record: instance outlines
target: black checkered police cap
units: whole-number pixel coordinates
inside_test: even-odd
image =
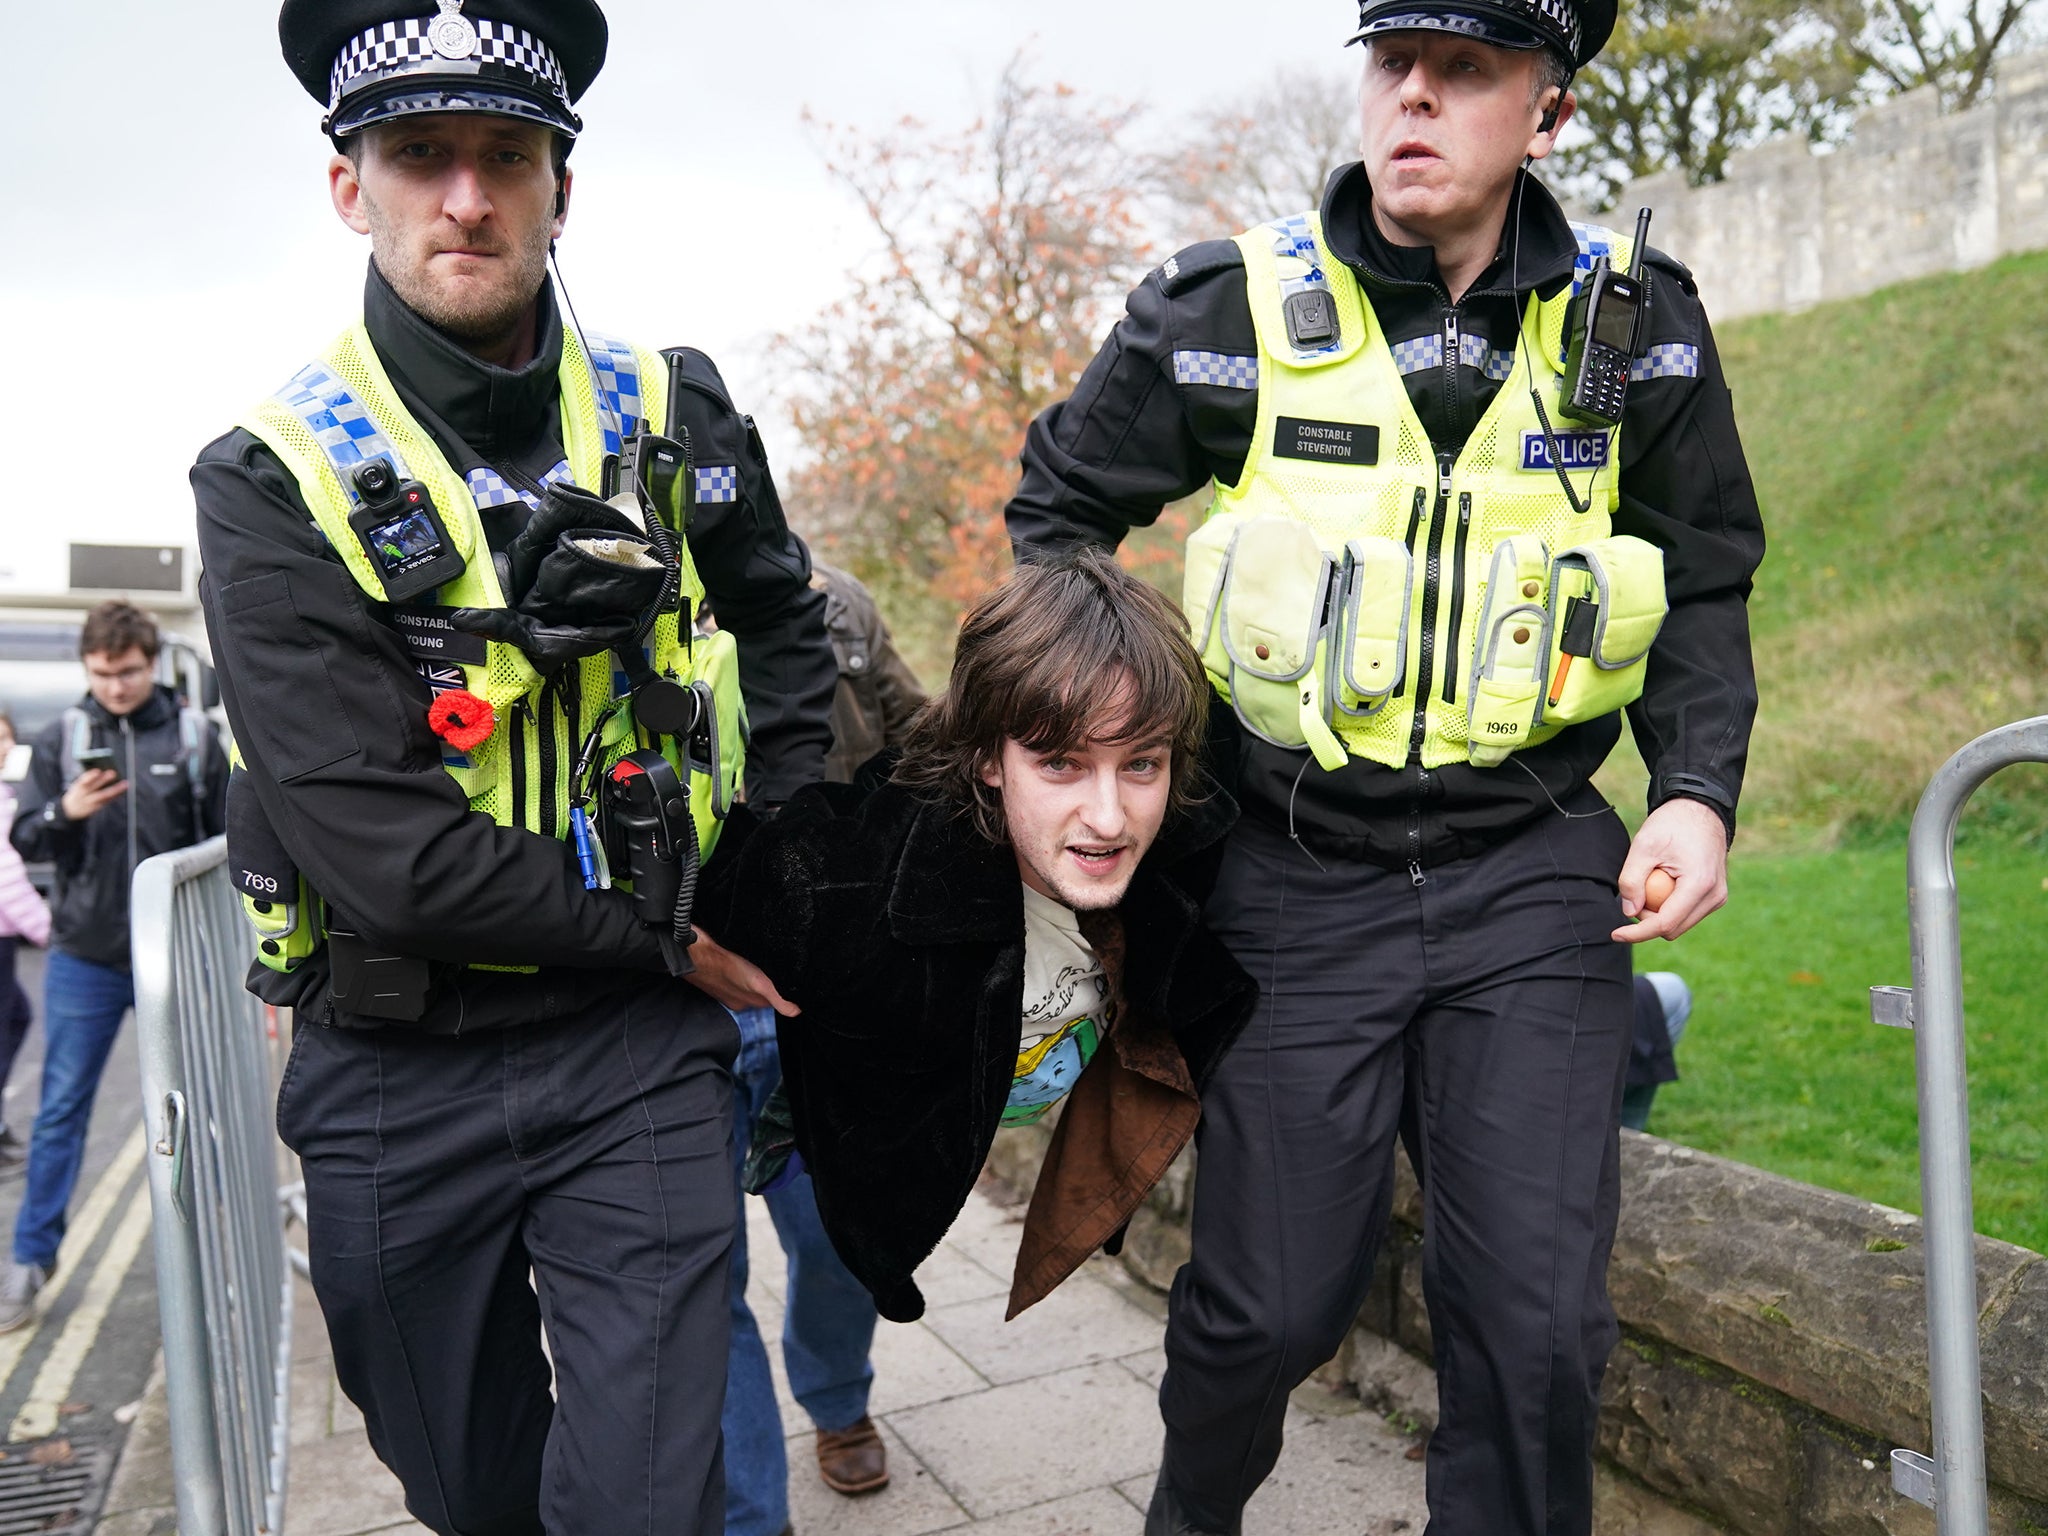
[[[539,123],[573,139],[583,126],[571,105],[587,89],[604,62],[607,44],[606,20],[594,0],[284,0],[278,31],[286,62],[309,93],[328,109],[323,128],[337,140],[376,122],[414,113],[456,111],[484,112]]]
[[[1603,49],[1615,25],[1617,0],[1360,0],[1359,28],[1349,43],[1396,31],[1428,30],[1458,33],[1495,46],[1525,51],[1551,46],[1569,59],[1574,69],[1584,66]]]

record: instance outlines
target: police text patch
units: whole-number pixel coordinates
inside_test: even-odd
[[[1555,467],[1550,446],[1554,440],[1562,468],[1568,472],[1604,468],[1608,465],[1611,442],[1610,434],[1600,431],[1575,431],[1550,434],[1548,438],[1540,431],[1523,432],[1521,468],[1525,470],[1550,471]]]
[[[1277,421],[1273,453],[1280,457],[1359,465],[1372,465],[1378,463],[1380,430],[1376,425],[1302,419],[1282,416]]]
[[[453,609],[441,607],[393,607],[390,615],[409,654],[425,660],[480,665],[487,660],[487,644],[483,638],[454,628],[447,618]]]

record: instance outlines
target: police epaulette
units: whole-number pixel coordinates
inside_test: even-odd
[[[1653,246],[1645,253],[1645,265],[1663,269],[1676,277],[1686,294],[1697,297],[1698,292],[1697,282],[1689,267],[1679,258]]]
[[[1200,242],[1186,248],[1167,260],[1157,271],[1162,288],[1169,297],[1177,297],[1208,277],[1222,271],[1243,269],[1243,256],[1235,241],[1225,239]]]

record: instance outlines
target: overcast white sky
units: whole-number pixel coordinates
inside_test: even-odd
[[[12,354],[0,374],[0,406],[16,451],[0,507],[0,587],[60,583],[66,541],[190,541],[192,517],[184,471],[198,449],[311,355],[355,313],[368,246],[335,219],[325,193],[320,111],[284,68],[275,37],[276,5],[215,0],[103,0],[90,4],[8,5],[9,43],[0,79],[8,152],[0,157],[0,301]],[[563,269],[584,322],[655,345],[690,343],[713,353],[745,403],[760,390],[759,339],[814,314],[866,248],[855,213],[826,179],[800,113],[878,128],[908,113],[945,125],[968,122],[1013,49],[1031,42],[1044,74],[1087,91],[1151,103],[1162,127],[1243,93],[1290,64],[1344,66],[1349,0],[798,0],[609,0],[611,61],[584,100],[574,217],[561,245]],[[770,437],[770,454],[787,461],[796,445]]]

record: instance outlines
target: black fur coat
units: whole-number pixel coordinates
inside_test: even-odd
[[[925,1306],[911,1274],[937,1245],[968,1199],[998,1129],[1019,1052],[1025,923],[1015,855],[985,840],[966,819],[892,784],[863,787],[819,785],[793,798],[772,822],[727,829],[741,837],[713,863],[698,910],[705,929],[761,966],[803,1014],[779,1021],[780,1056],[801,1149],[834,1247],[891,1320],[913,1321]],[[1251,1013],[1257,986],[1201,924],[1200,907],[1236,807],[1214,787],[1169,823],[1136,872],[1103,951],[1114,1001],[1110,1034],[1068,1100],[1027,1222],[1011,1313],[1041,1297],[1093,1249],[1112,1239],[1194,1128],[1197,1087]]]

